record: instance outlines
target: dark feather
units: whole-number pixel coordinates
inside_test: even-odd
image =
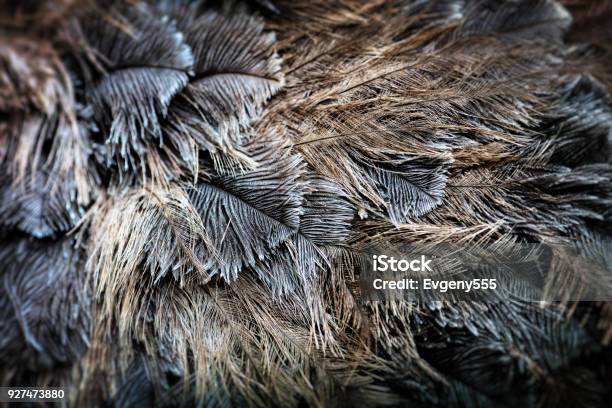
[[[130,166],[139,167],[145,151],[145,140],[154,140],[161,143],[161,120],[166,116],[171,99],[188,83],[188,76],[193,64],[193,55],[182,34],[167,17],[159,17],[143,3],[125,9],[123,15],[114,9],[104,18],[89,19],[81,24],[93,56],[104,70],[87,96],[94,108],[97,121],[108,129],[107,143],[111,145],[109,161],[117,157],[125,170]]]
[[[0,299],[4,313],[0,323],[3,335],[1,341],[0,354],[3,364],[23,373],[29,371],[42,371],[61,366],[69,366],[77,362],[84,354],[89,346],[90,336],[90,312],[91,296],[86,279],[84,266],[83,249],[73,238],[60,239],[56,241],[37,241],[21,237],[10,243],[4,240],[0,252],[0,263],[4,268],[2,275],[2,286]]]
[[[313,287],[318,276],[324,276],[332,266],[336,255],[332,248],[344,246],[350,233],[350,224],[354,216],[354,211],[339,186],[327,179],[320,177],[308,179],[307,189],[304,195],[304,204],[297,229],[277,248],[271,252],[267,259],[260,260],[253,268],[260,278],[270,286],[274,295],[280,297],[296,292],[307,291]]]
[[[281,88],[284,79],[280,70],[280,60],[274,49],[274,34],[265,31],[262,20],[242,14],[221,14],[217,12],[207,12],[196,18],[188,19],[178,26],[185,32],[186,41],[193,49],[195,75],[184,90],[170,107],[170,124],[166,129],[171,140],[190,140],[200,148],[214,154],[220,151],[227,157],[249,163],[249,158],[243,150],[242,146],[248,138],[250,124],[260,117],[264,103]]]
[[[376,157],[359,158],[359,162],[364,171],[370,178],[371,187],[375,188],[385,203],[389,219],[395,224],[399,224],[412,221],[434,209],[442,203],[447,180],[447,173],[448,163],[441,159],[432,159],[405,154],[401,155],[381,154]]]
[[[523,0],[498,2],[486,0],[467,1],[465,12],[466,18],[461,30],[462,34],[491,35],[497,35],[506,36],[513,39],[533,41],[554,41],[561,42],[571,23],[571,15],[566,9],[556,2],[548,0],[527,1]]]
[[[190,198],[200,215],[218,257],[214,262],[213,273],[219,272],[226,280],[235,280],[243,267],[252,265],[258,260],[264,259],[270,251],[286,240],[297,230],[302,212],[303,189],[297,182],[302,174],[304,166],[299,156],[286,154],[282,146],[278,145],[279,154],[268,154],[268,145],[274,141],[265,138],[252,147],[252,155],[260,165],[256,169],[238,173],[229,171],[216,173],[207,181],[199,183],[189,191]],[[256,185],[256,189],[251,188]]]

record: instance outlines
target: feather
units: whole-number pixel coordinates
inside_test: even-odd
[[[562,96],[558,104],[553,107],[546,118],[545,128],[542,133],[553,138],[547,140],[550,145],[546,147],[552,154],[552,160],[563,165],[573,166],[582,164],[610,162],[611,153],[610,146],[612,142],[612,108],[607,100],[608,94],[604,86],[593,78],[580,76],[563,85]]]
[[[161,120],[166,116],[171,100],[188,83],[188,76],[193,64],[193,55],[182,34],[168,18],[157,17],[154,12],[142,2],[124,11],[125,18],[112,9],[106,19],[87,19],[81,23],[92,53],[105,70],[88,93],[88,100],[93,105],[96,120],[108,130],[107,143],[111,145],[109,161],[115,158],[121,160],[124,171],[130,166],[138,167],[145,152],[145,140],[161,141]]]
[[[88,265],[100,287],[98,295],[104,290],[114,293],[120,289],[131,275],[137,273],[142,266],[155,283],[170,273],[174,279],[183,284],[191,274],[196,274],[203,282],[209,279],[207,271],[212,263],[210,245],[202,221],[182,189],[176,186],[167,189],[156,186],[148,186],[144,188],[134,188],[117,194],[113,197],[101,197],[93,208],[86,222],[91,222],[92,226]]]
[[[0,195],[1,202],[0,211],[2,218],[1,225],[6,229],[14,229],[25,232],[37,238],[49,237],[69,230],[81,216],[77,208],[65,199],[71,186],[62,186],[63,189],[52,196],[48,195],[48,185],[58,183],[52,179],[55,176],[40,172],[32,182],[27,181],[23,187],[11,186],[11,182],[4,182]]]
[[[612,49],[609,42],[612,38],[612,32],[608,23],[610,19],[612,11],[612,3],[608,0],[591,1],[575,0],[565,0],[561,2],[571,13],[573,18],[573,23],[568,37],[569,41],[574,42],[589,43],[605,50],[608,55]]]
[[[530,55],[539,45],[516,52],[516,44],[502,44],[492,37],[475,46],[465,39],[448,34],[457,28],[456,17],[445,13],[399,15],[392,20],[378,19],[388,9],[371,4],[375,12],[364,6],[371,14],[350,28],[330,26],[331,32],[316,29],[312,36],[304,37],[299,34],[312,29],[307,25],[283,26],[292,46],[282,50],[288,63],[286,96],[273,101],[260,129],[283,129],[310,166],[318,173],[333,176],[348,193],[350,199],[363,215],[384,213],[395,224],[413,221],[440,205],[444,192],[446,175],[453,161],[450,152],[462,137],[465,143],[499,142],[511,144],[528,143],[533,132],[528,129],[538,123],[537,113],[545,104],[546,91],[540,71],[553,69],[555,63],[550,59]],[[416,35],[422,28],[424,14],[441,27],[431,37]],[[414,166],[402,168],[402,157],[410,158]],[[374,165],[383,154],[386,169]],[[412,179],[396,175],[408,172],[420,175]],[[429,189],[414,189],[416,179]],[[549,49],[538,49],[546,55]],[[407,200],[406,191],[413,192]],[[466,126],[457,128],[458,121]],[[295,76],[301,81],[291,82]]]
[[[583,166],[572,169],[560,167],[554,168],[542,168],[510,165],[495,171],[479,169],[468,172],[449,182],[446,201],[440,211],[456,217],[465,226],[500,221],[500,229],[509,233],[522,234],[533,239],[540,237],[566,237],[582,233],[589,228],[590,223],[607,222],[610,193],[607,186],[610,168],[605,165],[595,165]],[[570,192],[577,188],[583,193],[576,195]],[[529,211],[535,207],[537,211]]]
[[[128,372],[112,399],[117,406],[144,407],[148,407],[154,404],[154,400],[153,387],[151,382],[148,377],[146,366],[143,362],[136,359],[138,363],[134,363]]]
[[[100,314],[97,326],[106,329],[92,346],[107,353],[111,362],[138,359],[137,350],[151,350],[146,357],[147,376],[153,387],[166,396],[160,402],[166,406],[177,402],[209,401],[213,404],[226,404],[230,401],[264,401],[281,393],[285,401],[294,403],[304,400],[320,404],[327,396],[313,391],[310,378],[332,378],[340,384],[343,380],[352,384],[357,377],[343,377],[341,369],[336,371],[332,365],[327,369],[317,367],[317,360],[326,358],[320,353],[311,354],[310,318],[309,310],[303,299],[294,295],[282,305],[274,302],[265,286],[251,275],[243,273],[230,285],[189,285],[182,289],[172,280],[165,279],[153,286],[150,277],[129,276],[129,281],[116,296],[104,298],[100,308],[105,310],[107,301],[126,311],[123,320],[115,320],[112,314]],[[168,372],[188,379],[172,386],[164,381]],[[113,347],[107,340],[119,334],[121,347]],[[241,380],[245,375],[252,379],[246,382]],[[165,336],[172,329],[172,336]],[[90,374],[95,378],[95,371]]]
[[[439,322],[431,326],[423,324],[424,330],[417,330],[416,341],[422,357],[438,370],[450,378],[447,388],[448,395],[445,400],[452,406],[458,406],[467,401],[477,401],[481,403],[505,406],[514,403],[520,404],[543,403],[573,382],[571,375],[557,375],[559,368],[573,364],[580,354],[595,355],[602,352],[601,346],[575,321],[560,322],[559,309],[537,310],[528,304],[502,303],[479,310],[470,310],[471,317],[485,319],[478,324],[479,334],[471,334],[463,328],[444,326]],[[496,332],[494,328],[502,327],[504,321],[512,322],[512,331]],[[602,399],[604,394],[600,390],[592,396],[593,400]],[[596,388],[597,381],[604,380],[592,378],[592,385]],[[495,361],[494,365],[487,365],[486,361]],[[541,329],[534,332],[534,324]],[[545,379],[554,376],[554,381]],[[523,393],[515,393],[518,388]]]
[[[1,224],[6,228],[15,228],[38,238],[48,237],[68,230],[77,223],[97,192],[100,182],[97,170],[89,161],[92,150],[86,119],[70,117],[74,112],[69,110],[46,118],[33,114],[23,122],[21,129],[11,125],[6,155],[7,159],[2,167],[6,173],[2,178],[0,194],[3,198],[0,204],[0,213],[4,215]]]
[[[214,261],[212,273],[219,273],[226,280],[235,280],[243,267],[252,265],[258,260],[264,259],[271,250],[286,240],[297,230],[302,209],[303,189],[297,181],[303,172],[303,164],[299,155],[287,155],[282,146],[270,139],[265,138],[256,142],[251,147],[252,154],[260,164],[256,169],[238,173],[228,171],[214,173],[210,180],[199,183],[188,191],[189,197],[200,215],[208,235],[220,258]],[[276,148],[269,153],[270,144]]]
[[[193,49],[195,75],[171,105],[169,112],[170,125],[165,128],[170,139],[179,140],[186,138],[193,141],[199,148],[215,154],[219,151],[231,159],[253,164],[241,147],[248,139],[250,123],[258,119],[267,100],[278,92],[284,81],[280,69],[280,59],[274,50],[275,38],[273,34],[265,31],[262,20],[242,14],[229,15],[211,11],[196,18],[183,20],[179,26],[185,33],[186,41]]]
[[[18,111],[27,112],[31,110],[36,110],[48,114],[52,114],[57,105],[63,103],[66,97],[65,86],[57,72],[62,70],[59,58],[51,44],[31,38],[20,36],[11,36],[3,35],[0,39],[0,63],[2,67],[0,75],[0,111]]]
[[[96,1],[90,0],[81,1],[69,0],[52,0],[48,1],[26,0],[16,3],[9,0],[2,0],[0,3],[0,8],[3,12],[1,17],[0,24],[4,27],[13,32],[24,31],[37,35],[40,39],[49,38],[49,35],[57,35],[58,28],[60,28],[64,22],[72,17],[79,11],[91,6]]]
[[[336,182],[324,177],[312,177],[307,182],[308,190],[304,197],[304,206],[303,213],[300,219],[299,232],[316,245],[340,245],[346,242],[350,233],[351,222],[354,216],[354,209],[346,199],[346,194]]]
[[[518,40],[540,40],[561,42],[571,23],[571,14],[559,3],[549,0],[507,2],[499,3],[486,0],[478,0],[467,3],[465,12],[466,18],[461,28],[462,35],[499,35]]]
[[[412,221],[436,208],[442,201],[446,185],[446,163],[442,160],[428,160],[424,158],[407,154],[401,155],[381,155],[377,158],[360,158],[363,167],[370,178],[372,185],[383,199],[385,201],[390,220],[395,224],[399,224]]]
[[[3,241],[0,251],[0,262],[5,268],[2,273],[2,283],[0,301],[5,312],[0,322],[2,333],[0,357],[3,364],[24,372],[28,370],[42,371],[65,365],[76,363],[86,351],[89,345],[90,313],[90,294],[85,278],[83,263],[83,250],[74,238],[64,238],[53,241],[37,241],[21,237],[11,242]]]
[[[63,213],[68,212],[72,222],[95,195],[99,184],[98,173],[88,160],[92,152],[92,144],[89,138],[90,120],[76,100],[69,72],[55,49],[49,42],[19,37],[4,49],[7,53],[0,53],[6,58],[0,88],[5,98],[11,104],[2,108],[13,112],[13,119],[6,120],[4,129],[6,142],[2,167],[6,175],[3,182],[6,197],[15,197],[18,201],[20,195],[32,194],[43,186],[49,190],[50,202],[66,202],[64,211],[57,205],[52,209],[39,208],[38,212],[47,210],[49,219],[55,217],[62,223]],[[33,220],[31,228],[36,229],[33,225],[39,223],[41,230],[34,233],[38,236],[45,236],[54,232],[43,225],[48,221]],[[26,217],[29,210],[24,208],[21,214]],[[40,214],[32,214],[33,219],[40,218]],[[39,207],[35,205],[29,209],[34,210]]]
[[[278,13],[279,11],[277,7],[275,6],[274,1],[270,0],[253,0],[253,3],[264,9],[274,13]]]
[[[324,275],[331,267],[337,254],[331,249],[343,246],[348,239],[351,222],[354,216],[354,211],[339,186],[328,179],[321,177],[313,177],[305,181],[307,188],[304,195],[304,202],[297,229],[279,246],[269,255],[268,259],[260,260],[253,268],[261,280],[267,283],[276,297],[282,297],[297,291],[313,289],[318,275]]]

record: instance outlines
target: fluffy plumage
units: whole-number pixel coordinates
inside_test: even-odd
[[[608,33],[610,2],[490,0],[272,0],[236,2],[202,1],[87,1],[77,7],[71,1],[52,0],[3,6],[0,23],[0,307],[2,385],[49,385],[65,387],[71,405],[175,405],[177,401],[208,406],[371,406],[375,405],[454,406],[606,406],[612,377],[612,312],[608,303],[565,303],[537,305],[519,297],[506,302],[411,303],[366,301],[358,286],[360,253],[366,245],[386,242],[454,244],[537,242],[576,245],[584,252],[606,257],[612,222],[612,104],[609,36],[593,35],[592,25]],[[550,261],[575,281],[590,279],[554,253]],[[554,273],[549,282],[568,286]]]

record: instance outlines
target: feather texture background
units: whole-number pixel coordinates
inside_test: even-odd
[[[612,310],[609,302],[563,302],[541,305],[519,298],[506,302],[371,302],[359,290],[360,253],[368,244],[388,242],[458,244],[530,242],[579,245],[581,252],[606,255],[612,222],[610,3],[606,1],[373,0],[157,1],[49,0],[41,2],[3,2],[0,23],[0,285],[2,386],[64,386],[68,405],[345,406],[605,406],[612,393]],[[589,280],[553,253],[551,263],[571,270],[571,281]]]

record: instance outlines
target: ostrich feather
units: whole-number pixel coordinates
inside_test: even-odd
[[[535,92],[522,92],[516,86],[541,86],[539,70],[555,65],[553,61],[542,58],[538,61],[527,55],[539,46],[527,48],[511,62],[502,51],[516,46],[502,44],[496,39],[479,39],[479,47],[471,47],[475,32],[466,31],[453,19],[425,8],[408,17],[397,17],[403,24],[372,18],[359,30],[347,29],[345,38],[341,26],[333,35],[324,31],[310,38],[299,38],[293,42],[296,49],[283,50],[289,56],[288,71],[307,79],[293,85],[288,77],[289,88],[287,97],[273,101],[265,126],[284,128],[305,160],[319,172],[334,175],[348,192],[352,200],[366,212],[379,212],[382,206],[395,224],[406,222],[435,208],[441,201],[445,175],[452,160],[449,154],[458,136],[477,141],[493,140],[517,142],[530,136],[524,129],[537,122],[536,112],[546,101]],[[384,160],[389,173],[367,170],[381,150],[386,150],[388,157],[410,155],[416,163],[427,163],[421,171],[426,172],[438,165],[436,173],[420,196],[413,192],[413,201],[405,204],[392,195],[405,189],[406,183],[393,175],[408,171],[397,166],[402,161]],[[410,37],[410,29],[417,31],[424,17],[434,18],[451,36],[441,35],[435,39],[424,37]],[[364,170],[358,159],[364,154],[369,165]],[[305,29],[295,23],[296,36]],[[461,130],[454,124],[459,120],[466,125]],[[486,112],[491,121],[481,120],[482,112]],[[399,36],[408,38],[395,43],[391,40]],[[487,46],[496,48],[496,53],[486,52]],[[522,77],[520,84],[510,78]],[[427,97],[435,92],[436,98]],[[285,32],[290,39],[291,32]],[[523,134],[516,134],[519,128]]]
[[[182,285],[190,273],[197,273],[203,281],[208,279],[207,269],[212,261],[210,254],[209,243],[205,227],[185,192],[178,185],[168,190],[155,186],[148,186],[144,188],[133,188],[110,197],[101,197],[85,221],[91,223],[92,237],[88,267],[95,275],[102,291],[107,287],[112,293],[120,289],[131,275],[137,272],[143,266],[155,283],[170,273]]]
[[[19,87],[11,82],[17,80],[14,62],[7,61],[6,81],[0,85],[8,100],[20,101],[18,105],[4,107],[19,120],[8,120],[2,128],[6,142],[0,167],[4,173],[2,180],[2,194],[4,198],[1,205],[4,216],[3,224],[10,228],[14,227],[38,237],[44,237],[69,230],[83,213],[85,206],[89,204],[99,185],[99,178],[96,169],[88,161],[92,152],[92,144],[88,137],[90,123],[82,108],[77,104],[68,72],[51,44],[45,42],[37,43],[32,40],[31,44],[25,42],[27,51],[19,61],[21,74],[30,75],[27,81],[19,81]],[[15,51],[7,47],[5,56],[15,59],[20,46],[26,40],[20,39],[15,44]]]
[[[297,182],[303,171],[303,165],[298,155],[288,155],[281,150],[280,154],[268,154],[266,144],[274,141],[263,139],[250,148],[260,164],[256,169],[238,173],[225,171],[215,174],[210,180],[199,183],[189,190],[189,197],[204,223],[204,227],[218,254],[218,260],[214,261],[213,270],[218,271],[226,279],[230,281],[236,279],[241,269],[265,258],[270,251],[288,238],[299,227],[299,220],[302,210],[303,191]],[[252,185],[257,185],[257,189],[253,189]]]
[[[106,19],[97,19],[82,26],[92,54],[104,71],[89,94],[89,99],[97,116],[96,120],[108,127],[109,135],[105,141],[111,145],[109,154],[113,157],[117,156],[126,170],[128,166],[137,167],[141,164],[138,159],[144,154],[144,141],[151,139],[158,140],[162,137],[160,121],[166,116],[171,99],[188,83],[188,75],[193,65],[193,55],[181,32],[177,30],[167,17],[158,17],[151,9],[142,4],[127,8],[124,15],[110,12]]]
[[[284,242],[272,251],[268,258],[255,265],[254,269],[263,281],[271,287],[273,294],[280,297],[314,285],[317,277],[330,269],[337,254],[333,249],[344,246],[350,233],[349,225],[354,216],[354,211],[339,186],[328,179],[318,177],[308,180],[307,189],[304,195],[304,201],[298,226],[287,238]]]
[[[610,50],[610,40],[612,37],[612,31],[607,23],[610,17],[612,10],[612,2],[605,0],[590,2],[579,0],[565,0],[561,3],[572,13],[574,20],[570,33],[570,38],[575,42],[583,42],[590,43],[604,49],[609,54]]]
[[[279,308],[263,285],[249,274],[242,274],[232,285],[224,287],[214,285],[207,288],[200,286],[189,287],[189,295],[172,281],[166,280],[159,285],[152,285],[133,274],[114,299],[106,298],[113,303],[118,302],[123,310],[129,310],[121,321],[114,321],[113,314],[100,315],[99,327],[108,329],[102,337],[97,338],[102,342],[96,346],[110,354],[110,361],[139,358],[136,354],[140,344],[153,350],[166,350],[170,353],[148,355],[150,365],[165,367],[178,376],[189,379],[188,383],[178,383],[168,396],[168,401],[184,398],[207,399],[216,404],[227,403],[227,387],[233,390],[231,401],[246,399],[263,402],[279,392],[291,396],[298,389],[305,393],[301,396],[315,402],[322,398],[309,391],[308,379],[288,375],[286,368],[300,366],[303,370],[316,372],[314,356],[310,354],[312,337],[309,333],[311,315],[303,299],[294,296],[287,299],[284,307]],[[116,335],[112,323],[116,323],[122,344],[120,348],[109,347],[104,339]],[[157,377],[154,370],[145,375],[152,384],[164,383],[163,377]],[[247,372],[254,376],[248,383],[240,380]],[[171,326],[177,331],[171,338],[164,335]],[[164,302],[169,296],[175,302]],[[287,306],[293,313],[284,313]],[[333,368],[325,371],[332,376]],[[143,314],[151,318],[140,319]]]
[[[47,114],[53,113],[55,106],[65,98],[64,86],[56,74],[60,63],[57,55],[51,44],[38,42],[31,38],[25,37],[10,37],[3,35],[0,39],[1,48],[0,53],[3,69],[0,79],[0,86],[2,101],[0,108],[3,112],[10,111],[27,111],[34,109]]]
[[[33,183],[27,181],[23,188],[13,187],[7,182],[3,187],[1,196],[3,204],[0,208],[0,214],[2,214],[2,226],[7,229],[14,229],[25,232],[37,238],[43,238],[66,232],[74,225],[79,218],[77,207],[65,205],[65,197],[69,196],[66,192],[66,186],[63,191],[56,193],[53,197],[48,197],[48,185],[53,183],[52,176],[38,173]]]
[[[195,61],[194,68],[195,75],[170,108],[170,122],[172,126],[167,129],[170,139],[177,139],[191,137],[200,148],[215,153],[219,150],[236,160],[249,162],[249,157],[240,149],[249,135],[249,125],[261,115],[262,108],[266,101],[279,90],[283,83],[279,59],[274,50],[274,34],[265,31],[261,20],[245,15],[226,15],[215,12],[207,12],[196,18],[189,19],[178,27],[184,31],[187,43],[192,47]]]
[[[521,233],[533,237],[565,237],[583,233],[589,230],[589,223],[603,221],[605,224],[611,195],[608,189],[609,171],[608,166],[589,165],[573,169],[563,168],[539,168],[519,167],[500,168],[496,175],[489,170],[474,170],[466,173],[450,183],[447,200],[442,212],[449,210],[453,217],[458,216],[464,226],[502,221],[501,228],[509,232]],[[576,187],[583,193],[576,195],[570,192]],[[538,208],[536,212],[529,211],[530,208]],[[515,184],[516,188],[508,187]]]
[[[415,219],[437,207],[442,201],[447,179],[445,167],[446,163],[442,160],[429,160],[407,154],[402,155],[380,154],[378,158],[371,157],[358,159],[369,176],[373,185],[387,204],[387,210],[390,219],[394,224],[398,224]]]
[[[461,29],[462,33],[474,33],[480,35],[500,35],[508,37],[516,37],[520,39],[531,40],[535,39],[540,40],[561,41],[563,35],[568,29],[571,22],[571,14],[558,3],[547,0],[538,0],[534,2],[519,1],[502,4],[485,0],[481,1],[468,2],[465,9],[466,21]]]
[[[2,179],[0,212],[3,216],[2,224],[8,228],[15,228],[39,238],[46,237],[67,231],[79,221],[98,189],[100,181],[98,171],[89,161],[92,154],[92,145],[88,138],[87,121],[69,117],[63,114],[45,118],[37,114],[33,114],[19,127],[11,125],[7,133],[10,141],[7,145],[6,158],[0,167],[6,172]]]
[[[85,353],[89,345],[90,337],[89,332],[91,299],[88,284],[85,277],[83,249],[74,238],[64,238],[48,242],[37,242],[25,237],[20,237],[11,242],[5,241],[0,254],[1,261],[5,268],[2,272],[2,307],[5,312],[0,322],[3,331],[1,357],[3,364],[12,367],[11,371],[19,372],[23,378],[28,371],[43,371],[60,364],[69,365],[76,363]],[[2,381],[7,381],[6,375]]]
[[[573,166],[581,164],[609,162],[610,156],[609,146],[612,135],[612,112],[607,101],[607,92],[603,84],[589,76],[578,76],[563,86],[561,99],[548,115],[547,122],[551,128],[546,130],[544,134],[553,136],[548,149],[553,155],[552,159],[560,164]]]

